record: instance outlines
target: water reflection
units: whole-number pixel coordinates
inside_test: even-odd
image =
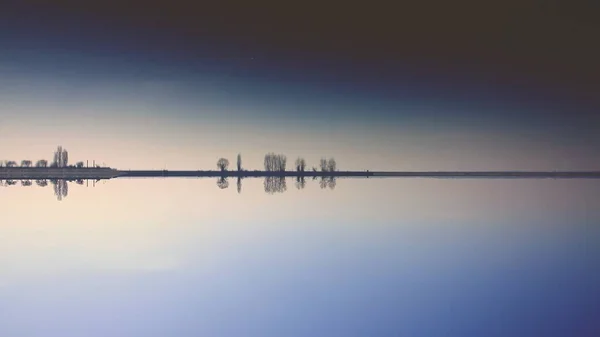
[[[295,184],[296,188],[300,190],[305,188],[306,186],[306,180],[304,176],[297,176],[295,179]]]
[[[66,180],[62,179],[54,179],[50,181],[53,185],[54,192],[58,200],[60,201],[68,195],[68,184]]]
[[[68,195],[68,181],[63,179],[54,179],[50,180],[53,186],[54,193],[59,201],[60,201]],[[0,186],[13,186],[17,185],[18,181],[16,180],[0,180]],[[44,187],[48,186],[48,180],[44,179],[35,180],[35,184],[40,187]],[[28,187],[33,186],[33,180],[20,180],[21,186],[24,187]],[[80,179],[75,182],[80,185],[81,185],[85,182]]]
[[[335,189],[336,185],[336,177],[332,176],[328,177],[321,177],[320,182],[319,184],[321,189],[325,189],[328,188],[332,190]]]
[[[568,180],[344,179],[342,194],[320,189],[320,178],[308,182],[302,193],[291,187],[286,195],[269,195],[263,191],[263,179],[244,179],[244,196],[231,191],[216,194],[215,179],[114,179],[94,190],[71,186],[69,200],[57,207],[48,189],[11,187],[0,190],[2,253],[0,257],[0,336],[47,336],[49,330],[63,336],[87,335],[93,330],[97,336],[131,335],[136,336],[168,335],[187,336],[310,336],[318,329],[330,336],[492,336],[596,336],[588,331],[576,333],[578,327],[595,327],[600,280],[600,221],[600,181]],[[310,327],[298,333],[287,333],[280,327]]]
[[[282,193],[286,191],[287,189],[285,177],[281,177],[271,176],[269,177],[265,177],[264,182],[264,188],[265,192],[269,194]]]
[[[0,186],[15,186],[20,182],[21,186],[26,187],[33,186],[33,183],[40,187],[46,187],[51,182],[55,195],[59,201],[63,200],[68,194],[68,182],[74,182],[79,185],[83,185],[87,181],[83,179],[39,179],[37,180],[0,180]],[[264,191],[268,194],[285,193],[287,189],[286,177],[269,176],[264,178]],[[327,177],[312,177],[314,181],[318,180],[321,189],[335,189],[337,178],[333,176]],[[307,180],[305,176],[299,175],[294,178],[294,185],[299,190],[305,189],[307,185]],[[219,189],[225,189],[229,188],[229,182],[228,177],[222,176],[217,179],[216,184]],[[236,177],[236,187],[237,193],[241,194],[242,190],[242,177]]]
[[[36,180],[36,184],[41,187],[46,187],[48,184],[47,180],[43,179],[45,180]]]
[[[229,187],[229,183],[227,177],[219,177],[217,181],[217,186],[221,189],[227,189]]]

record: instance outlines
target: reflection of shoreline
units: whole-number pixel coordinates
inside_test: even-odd
[[[117,170],[109,168],[24,168],[18,167],[12,168],[2,167],[0,170],[0,179],[17,180],[64,179],[72,180],[83,179],[108,179],[117,177],[119,173]]]
[[[80,179],[36,179],[35,184],[40,187],[48,187],[48,180],[52,185],[54,193],[59,201],[66,197],[68,194],[68,182],[74,182],[80,185],[84,185],[84,180]],[[10,179],[0,179],[0,186],[13,186],[17,185],[17,182],[20,181],[22,187],[27,187],[33,186],[33,180],[29,179],[22,179],[18,180]]]
[[[139,170],[121,171],[109,168],[10,168],[2,167],[0,171],[0,179],[13,180],[62,179],[74,180],[81,179],[108,179],[122,177],[152,178],[161,177],[214,177],[218,178],[237,177],[241,178],[286,177],[304,177],[309,178],[318,177],[355,178],[366,177],[376,177],[380,178],[391,177],[442,178],[600,178],[600,171],[398,171],[394,172],[374,171],[306,171],[302,172],[294,171],[203,171],[199,170],[195,171],[185,170],[179,171],[157,170]]]

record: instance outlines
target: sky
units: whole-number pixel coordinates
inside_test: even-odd
[[[310,167],[322,157],[336,157],[339,169],[360,170],[585,170],[600,169],[600,142],[599,127],[600,51],[594,35],[600,28],[592,13],[600,8],[591,1],[569,6],[555,2],[508,1],[484,6],[472,0],[432,6],[410,5],[393,9],[385,6],[349,5],[200,5],[193,2],[78,2],[3,1],[0,13],[0,160],[49,159],[58,144],[68,149],[71,160],[88,160],[122,169],[211,169],[220,156],[231,160],[240,152],[246,168],[261,169],[263,154],[272,151],[306,158]]]

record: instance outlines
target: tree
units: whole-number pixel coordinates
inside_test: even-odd
[[[48,161],[46,160],[39,160],[37,161],[35,166],[39,168],[44,168],[48,166]]]
[[[276,171],[285,171],[286,168],[287,158],[286,156],[282,154],[269,153],[265,155],[264,162],[265,171],[271,171],[269,172]]]
[[[84,167],[84,163],[81,161],[76,163],[76,168],[82,168]]]
[[[229,160],[224,158],[220,158],[217,162],[217,167],[222,171],[226,171],[229,165]]]
[[[334,172],[338,169],[337,168],[336,162],[334,158],[330,158],[327,162],[327,168],[329,172]]]
[[[67,150],[62,148],[62,146],[58,146],[57,149],[54,154],[54,160],[52,164],[52,167],[67,167],[68,165],[68,154]]]
[[[30,160],[22,160],[21,163],[21,167],[23,167],[28,168],[32,166],[32,161]]]
[[[304,172],[306,168],[306,162],[304,158],[298,157],[295,162],[296,170],[299,172]]]
[[[327,170],[327,159],[323,158],[320,159],[320,163],[319,165],[320,169],[322,172],[326,172]]]
[[[17,165],[18,164],[14,161],[7,161],[6,163],[6,167],[16,167]]]
[[[238,171],[242,171],[242,163],[241,154],[238,154],[237,157],[237,169]]]
[[[321,158],[320,161],[320,170],[323,172],[334,172],[338,169],[337,168],[336,162],[334,158],[327,159],[325,158]]]

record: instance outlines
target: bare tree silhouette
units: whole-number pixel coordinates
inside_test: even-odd
[[[68,154],[67,150],[62,148],[62,146],[58,146],[57,149],[54,154],[54,160],[51,166],[54,167],[60,167],[60,168],[69,166],[68,165]]]
[[[238,154],[237,157],[237,169],[238,171],[242,171],[242,161],[241,154]]]
[[[225,177],[219,177],[217,181],[217,186],[221,189],[225,189],[229,187],[229,183],[227,178]]]
[[[336,162],[334,158],[330,158],[327,162],[327,170],[330,172],[335,172],[337,170],[337,166]]]
[[[44,168],[48,166],[48,161],[42,159],[37,161],[35,166],[39,168]]]
[[[265,155],[264,161],[264,165],[265,171],[285,171],[286,168],[287,158],[286,156],[282,154],[269,153]]]
[[[320,170],[323,172],[327,171],[327,159],[323,158],[321,158],[319,164]]]
[[[32,161],[30,160],[22,160],[21,163],[21,167],[28,168],[32,166]]]
[[[304,172],[306,168],[306,162],[304,158],[298,157],[296,160],[295,164],[296,166],[296,171],[299,172]]]
[[[220,158],[217,162],[217,166],[219,170],[224,171],[226,171],[229,165],[229,160],[224,158]]]
[[[265,177],[264,184],[264,189],[266,193],[271,194],[278,193],[282,193],[286,191],[287,189],[285,177],[267,176],[269,177]]]
[[[321,158],[320,161],[320,170],[323,172],[332,172],[336,171],[337,167],[336,162],[334,158],[327,159],[325,158]]]
[[[81,160],[80,162],[77,162],[75,166],[77,168],[84,168],[84,164]]]
[[[17,165],[16,161],[8,161],[7,160],[6,165],[7,168],[16,167]]]

